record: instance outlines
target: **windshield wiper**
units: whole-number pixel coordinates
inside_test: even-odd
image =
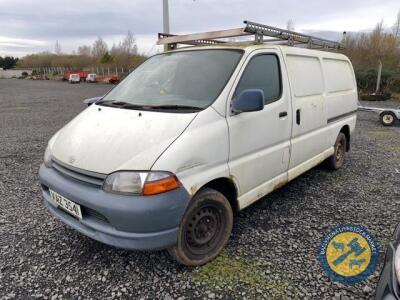
[[[103,100],[96,103],[97,104],[106,106],[117,107],[125,109],[134,109],[155,110],[159,109],[172,110],[184,110],[199,111],[203,109],[200,107],[184,105],[146,105],[134,104],[123,101],[113,100]]]
[[[199,111],[203,109],[200,107],[184,105],[157,105],[155,106],[150,106],[150,108],[155,109],[163,109],[180,110],[192,110]]]
[[[127,104],[127,102],[114,100],[101,100],[95,103],[98,104],[106,106],[121,106]]]
[[[134,104],[129,103],[124,101],[112,100],[104,100],[96,103],[101,105],[115,107],[130,109],[140,109],[147,108],[147,106]]]

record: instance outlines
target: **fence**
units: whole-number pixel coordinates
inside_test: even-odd
[[[82,69],[85,71],[89,71],[90,73],[94,73],[98,75],[108,76],[115,75],[122,77],[123,77],[130,73],[133,69],[129,69],[121,67],[102,67],[94,66],[96,67],[86,68]],[[78,70],[73,68],[65,67],[34,67],[36,68],[32,68],[32,69],[35,73],[40,74],[47,76],[60,74],[60,75],[64,74],[64,72],[69,70],[71,71]]]

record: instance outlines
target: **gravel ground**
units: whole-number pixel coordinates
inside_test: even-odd
[[[85,237],[55,219],[44,209],[37,179],[37,173],[48,138],[85,107],[81,101],[85,98],[103,94],[111,86],[86,84],[74,85],[59,82],[16,80],[0,80],[0,299],[14,298],[23,299],[39,298],[56,299],[66,298],[83,299],[116,298],[171,299],[211,298],[220,299],[244,298],[289,299],[370,299],[373,295],[382,265],[387,243],[397,222],[400,205],[399,179],[400,175],[400,125],[387,129],[380,125],[376,116],[369,113],[360,113],[356,132],[344,169],[331,173],[322,167],[317,167],[238,214],[230,241],[224,253],[208,265],[196,268],[183,267],[170,260],[166,251],[150,252],[127,251],[107,246]],[[316,257],[316,252],[325,233],[334,226],[350,223],[365,226],[381,245],[378,270],[365,281],[356,285],[344,285],[331,282],[321,269]],[[376,103],[376,105],[399,106],[394,102]]]

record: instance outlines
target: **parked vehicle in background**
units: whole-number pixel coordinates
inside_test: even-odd
[[[388,108],[374,107],[362,106],[360,103],[358,106],[358,110],[362,111],[373,112],[379,115],[379,119],[382,125],[385,126],[393,126],[398,120],[400,123],[400,106],[396,109]]]
[[[395,230],[392,239],[388,244],[384,264],[377,287],[375,298],[377,300],[400,300],[400,223]]]
[[[80,83],[80,78],[79,74],[70,74],[69,77],[68,81],[70,81],[68,82],[72,84],[75,83]]]
[[[120,82],[121,78],[117,75],[100,75],[96,76],[97,83],[98,82],[99,82],[115,84],[119,82]]]
[[[93,83],[96,82],[96,74],[93,73],[89,73],[86,78],[85,81],[89,83]]]
[[[88,71],[80,70],[65,70],[63,76],[63,80],[69,80],[71,74],[78,74],[80,78],[81,81],[84,81],[89,73]]]
[[[245,208],[323,161],[333,170],[341,168],[350,145],[351,136],[355,129],[357,106],[357,89],[353,68],[348,58],[342,54],[271,44],[239,44],[228,46],[221,44],[189,47],[155,55],[142,64],[99,101],[91,99],[86,103],[91,105],[52,137],[48,144],[39,175],[46,207],[55,216],[82,233],[104,243],[128,249],[156,249],[167,248],[173,258],[185,265],[201,265],[215,258],[227,243],[232,229],[234,212]],[[189,38],[190,43],[204,38],[199,34]],[[173,36],[174,46],[180,37]]]

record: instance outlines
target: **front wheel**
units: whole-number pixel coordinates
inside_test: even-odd
[[[380,117],[380,121],[382,125],[387,126],[393,126],[395,122],[396,118],[395,114],[393,112],[387,111],[382,113],[381,113]]]
[[[232,231],[233,219],[233,214],[231,206],[229,202],[223,194],[213,189],[205,188],[200,191],[192,200],[185,213],[179,228],[178,235],[177,244],[168,250],[170,254],[175,260],[184,265],[193,266],[202,265],[212,260],[219,254],[226,244]]]
[[[335,143],[334,148],[334,154],[330,157],[327,160],[327,167],[332,170],[336,170],[342,167],[344,163],[345,155],[347,146],[347,142],[346,137],[342,132],[340,132]]]

